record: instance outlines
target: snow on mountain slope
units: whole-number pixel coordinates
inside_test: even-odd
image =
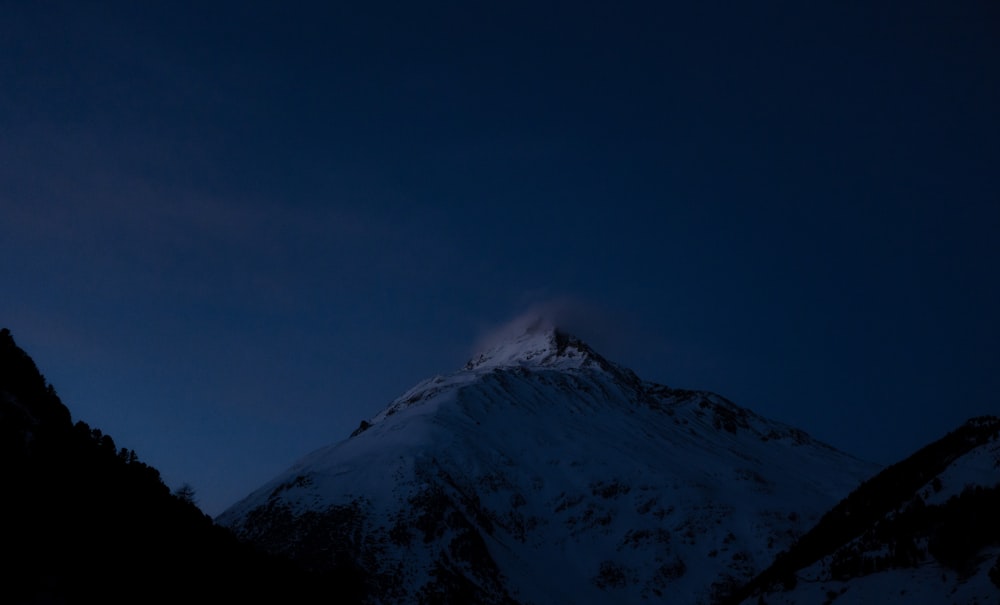
[[[877,468],[813,440],[801,431],[763,418],[709,392],[678,390],[640,380],[634,373],[606,360],[578,339],[538,324],[470,361],[462,371],[421,382],[344,440],[314,452],[222,514],[217,521],[271,551],[289,554],[311,567],[322,568],[336,561],[355,560],[367,578],[376,602],[587,603],[637,603],[669,594],[673,603],[707,603],[758,572],[831,506]]]
[[[942,505],[951,498],[960,494],[970,486],[997,486],[1000,482],[1000,422],[993,420],[994,431],[992,439],[984,441],[951,462],[943,472],[928,480],[919,492],[926,505]]]
[[[760,597],[772,605],[820,602],[843,604],[867,603],[966,604],[1000,603],[1000,417],[977,417],[868,480],[824,516],[823,520],[774,564],[728,602],[756,603]]]

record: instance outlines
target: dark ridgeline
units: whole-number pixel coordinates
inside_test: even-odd
[[[821,518],[819,522],[753,580],[722,601],[722,605],[736,605],[768,591],[794,588],[799,571],[826,557],[831,556],[829,570],[831,579],[844,581],[890,569],[919,567],[931,558],[944,567],[963,573],[972,571],[977,556],[984,547],[1000,544],[1000,485],[989,487],[971,485],[941,504],[926,504],[918,491],[929,483],[935,492],[941,489],[940,475],[953,462],[975,448],[1000,438],[1000,417],[987,416],[972,419],[940,439],[922,448],[909,457],[885,469],[862,484]],[[1000,560],[998,556],[988,575],[1000,592]]]
[[[193,504],[189,494],[172,495],[156,469],[139,461],[134,451],[117,448],[112,438],[82,422],[72,423],[70,413],[28,355],[17,347],[8,329],[0,331],[0,507],[0,551],[4,565],[0,603],[54,603],[109,602],[118,603],[257,600],[286,603],[359,602],[363,590],[347,566],[322,574],[303,571],[283,559],[257,552],[214,523]]]

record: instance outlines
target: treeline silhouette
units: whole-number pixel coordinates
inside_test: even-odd
[[[112,437],[82,422],[72,423],[70,413],[28,355],[16,345],[8,329],[0,330],[0,515],[0,553],[5,562],[0,592],[1,603],[67,603],[90,602],[118,603],[259,600],[284,603],[352,603],[362,600],[364,589],[348,564],[327,573],[306,572],[284,559],[262,553],[243,543],[200,511],[189,498],[172,495],[156,469],[140,461],[135,452],[117,447]]]
[[[837,551],[830,562],[831,579],[844,580],[896,568],[914,567],[926,561],[931,557],[946,567],[961,573],[969,572],[979,552],[985,547],[1000,543],[1000,487],[971,486],[939,505],[926,505],[919,496],[903,510],[882,520],[859,537],[854,543]]]
[[[974,557],[983,547],[1000,543],[1000,488],[974,486],[938,505],[926,505],[918,491],[930,482],[933,489],[940,489],[939,475],[954,461],[976,447],[1000,438],[1000,418],[988,416],[973,419],[900,462],[888,467],[862,484],[822,517],[820,521],[785,552],[778,555],[770,567],[724,600],[722,604],[736,604],[773,587],[794,587],[798,571],[831,554],[830,573],[833,579],[848,579],[896,567],[913,567],[932,557],[941,564],[961,572],[966,571]],[[991,576],[1000,590],[1000,562],[999,558]]]

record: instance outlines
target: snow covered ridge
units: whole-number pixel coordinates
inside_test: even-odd
[[[711,603],[758,573],[876,467],[815,441],[800,430],[767,419],[709,392],[675,389],[642,380],[631,371],[608,361],[580,340],[549,327],[535,327],[494,345],[454,374],[428,379],[405,393],[346,439],[314,452],[222,514],[217,521],[268,550],[291,556],[319,570],[346,559],[359,565],[377,603],[641,603],[669,596],[674,603]]]
[[[522,372],[548,370],[570,373],[581,370],[600,370],[623,382],[638,385],[641,381],[632,371],[610,362],[598,354],[580,339],[540,322],[529,326],[522,334],[494,346],[470,359],[460,371],[448,377],[440,376],[419,383],[398,398],[372,419],[365,421],[352,433],[352,437],[366,430],[373,425],[407,407],[432,400],[441,393],[462,384],[483,379],[482,374],[500,371]]]
[[[734,594],[728,603],[754,603],[759,597],[769,603],[799,603],[806,602],[847,603],[899,602],[914,603],[1000,603],[1000,417],[982,417],[973,419],[863,483],[825,515],[817,525],[777,558],[774,564]]]

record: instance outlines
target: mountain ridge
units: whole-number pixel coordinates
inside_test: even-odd
[[[984,416],[973,418],[899,462],[889,466],[858,486],[767,568],[725,600],[722,605],[749,602],[755,596],[784,604],[817,600],[811,592],[823,594],[827,603],[883,602],[897,591],[911,595],[906,601],[968,603],[1000,601],[1000,491],[1000,417]]]
[[[171,493],[156,469],[140,461],[135,451],[118,448],[111,436],[80,421],[73,423],[70,411],[27,353],[16,344],[8,328],[0,329],[0,476],[3,480],[0,516],[6,522],[0,547],[5,569],[0,602],[16,604],[104,602],[117,603],[188,601],[192,596],[225,602],[258,599],[315,603],[315,587],[339,591],[350,599],[361,599],[347,571],[310,575],[283,560],[257,552],[217,525],[196,507],[191,497]]]

